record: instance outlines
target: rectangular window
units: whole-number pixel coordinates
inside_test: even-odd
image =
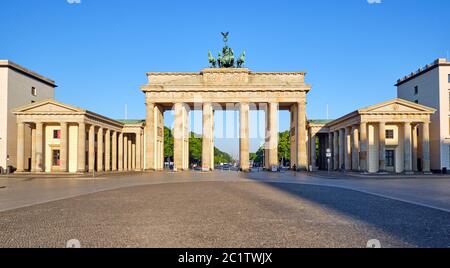
[[[394,130],[386,130],[386,139],[394,139]]]
[[[450,74],[448,74],[448,81],[450,84]]]
[[[414,89],[414,95],[418,95],[419,91],[419,90],[418,86],[415,86]]]
[[[32,87],[31,92],[32,96],[37,96],[37,89],[34,87]]]
[[[53,150],[52,153],[52,165],[55,166],[60,166],[60,150]]]
[[[53,130],[53,139],[60,139],[61,137],[61,131],[59,130]]]
[[[395,165],[395,150],[386,150],[386,166],[389,167],[394,167]]]

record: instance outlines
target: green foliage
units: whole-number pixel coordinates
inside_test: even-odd
[[[226,163],[231,163],[233,162],[233,158],[228,154],[222,151],[215,147],[214,150],[214,162],[215,164]]]
[[[189,142],[189,160],[191,164],[195,164],[200,165],[202,157],[202,138],[195,134],[191,132]],[[174,138],[172,132],[169,128],[165,127],[164,130],[164,155],[166,160],[169,156],[171,160],[173,160],[174,144]],[[215,164],[222,163],[229,163],[233,162],[233,158],[228,154],[222,151],[215,147],[214,150],[215,160]]]
[[[290,161],[290,131],[284,131],[286,132],[279,133],[278,155],[278,158],[280,162],[284,160],[284,164],[285,164]]]
[[[164,127],[164,155],[165,161],[170,157],[173,161],[173,158],[174,138],[170,129],[166,127]]]
[[[279,133],[278,155],[278,157],[280,162],[284,160],[285,164],[290,161],[290,132],[288,131],[284,131],[286,132]],[[264,161],[264,146],[261,146],[256,153],[251,153],[250,156],[250,160],[253,160],[255,164],[259,165],[263,165]]]
[[[191,132],[190,134],[189,145],[189,153],[190,163],[196,164],[199,165],[201,164],[202,154],[202,138],[198,137],[197,136],[196,134]]]

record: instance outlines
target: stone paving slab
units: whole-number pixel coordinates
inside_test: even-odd
[[[5,247],[63,247],[69,239],[78,239],[83,247],[239,247],[329,247],[334,248],[365,247],[368,240],[378,239],[383,247],[450,247],[450,213],[339,188],[289,183],[230,180],[209,182],[205,181],[135,186],[90,194],[4,212],[0,212],[0,246]]]

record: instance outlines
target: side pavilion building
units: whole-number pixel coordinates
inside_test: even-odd
[[[312,121],[308,126],[309,146],[309,162],[313,169],[352,171],[368,173],[382,173],[386,172],[410,174],[416,172],[430,173],[430,116],[435,113],[435,109],[401,99],[395,99],[357,110],[331,122],[322,122]]]

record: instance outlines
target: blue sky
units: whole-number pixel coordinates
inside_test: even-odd
[[[308,97],[308,116],[313,119],[326,117],[326,105],[329,104],[330,118],[336,118],[358,108],[396,97],[394,82],[402,76],[440,57],[446,57],[450,47],[450,0],[384,0],[379,4],[369,4],[367,0],[251,1],[215,1],[81,0],[81,4],[70,4],[65,0],[1,0],[0,5],[0,58],[9,59],[56,80],[59,87],[56,94],[58,100],[82,107],[115,118],[124,118],[124,106],[128,103],[128,118],[145,118],[144,97],[139,88],[146,80],[145,71],[198,71],[207,66],[207,50],[218,51],[222,45],[220,31],[231,31],[229,44],[237,51],[247,50],[247,67],[255,71],[308,71],[307,80],[313,87]],[[219,147],[236,155],[238,149],[237,140],[217,140]],[[288,129],[287,113],[280,112],[280,130]],[[252,149],[257,148],[261,140],[252,140]],[[167,115],[166,123],[170,124],[171,116]]]

